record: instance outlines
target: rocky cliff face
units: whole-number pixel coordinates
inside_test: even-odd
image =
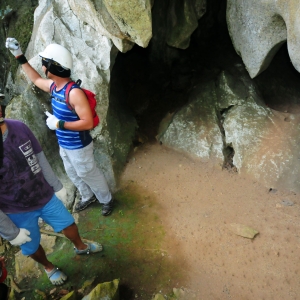
[[[146,140],[156,137],[161,142],[173,148],[203,160],[212,160],[221,168],[229,164],[241,173],[247,173],[263,182],[268,186],[286,188],[296,191],[300,190],[300,183],[296,180],[298,165],[298,115],[275,112],[267,106],[261,87],[265,81],[258,75],[267,69],[279,48],[287,39],[288,51],[294,66],[298,71],[297,36],[296,1],[276,1],[276,3],[257,0],[248,5],[245,1],[228,0],[227,5],[218,1],[192,0],[178,1],[160,0],[93,1],[89,0],[53,1],[41,0],[35,10],[30,43],[23,48],[29,61],[37,70],[41,71],[39,53],[50,43],[60,43],[71,51],[74,62],[72,78],[82,80],[84,87],[93,90],[98,98],[97,110],[102,124],[92,131],[97,162],[104,172],[113,191],[118,188],[118,178],[124,166],[133,141],[141,141],[141,136],[146,135]],[[49,109],[48,95],[34,88],[19,68],[17,73],[13,72],[7,77],[6,92],[11,103],[7,113],[9,117],[20,119],[27,123],[39,138],[52,164],[66,185],[72,186],[64,172],[59,157],[55,138],[45,125],[44,109]],[[18,33],[9,25],[7,33],[15,33],[18,40]],[[298,88],[294,87],[292,93],[294,98],[298,97]],[[287,90],[283,86],[281,94]]]
[[[235,48],[237,52],[242,58],[251,77],[253,78],[259,74],[267,68],[275,55],[283,43],[287,40],[289,55],[295,68],[300,72],[300,61],[299,52],[300,40],[299,36],[300,24],[297,12],[300,6],[299,1],[293,0],[269,1],[255,0],[250,2],[238,0],[228,0],[227,5],[227,18],[228,28]]]

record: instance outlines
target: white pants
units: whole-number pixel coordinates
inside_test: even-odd
[[[94,194],[100,203],[104,204],[109,202],[112,197],[110,192],[105,178],[103,173],[97,167],[94,159],[93,148],[93,141],[89,145],[83,148],[74,150],[65,149],[60,146],[60,155],[62,159],[64,164],[65,170],[70,179],[78,189],[82,197],[81,201],[86,201],[91,198]]]

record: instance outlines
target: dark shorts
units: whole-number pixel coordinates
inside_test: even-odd
[[[40,230],[38,223],[38,219],[41,218],[48,224],[52,227],[55,232],[59,232],[71,225],[75,222],[73,217],[58,198],[54,195],[52,198],[45,206],[40,209],[30,212],[21,213],[13,214],[6,214],[18,228],[23,228],[27,229],[30,233],[31,241],[24,244],[20,246],[23,254],[26,255],[31,255],[35,253],[38,249],[40,242],[41,237]]]

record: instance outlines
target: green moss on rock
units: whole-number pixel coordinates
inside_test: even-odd
[[[21,1],[17,0],[2,0],[0,4],[0,10],[3,11],[9,6],[13,11],[10,15],[5,21],[6,25],[2,22],[1,30],[2,32],[0,40],[0,53],[4,60],[9,62],[9,65],[5,64],[6,65],[0,67],[4,69],[2,74],[7,74],[7,70],[11,69],[13,77],[17,70],[18,64],[14,58],[5,47],[5,41],[7,37],[14,37],[21,43],[23,52],[25,52],[31,37],[34,19],[34,11],[38,4],[38,0],[25,0]]]

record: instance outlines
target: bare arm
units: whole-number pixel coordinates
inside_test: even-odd
[[[65,122],[64,125],[65,129],[67,129],[77,131],[89,130],[93,128],[93,119],[92,112],[85,94],[82,90],[78,88],[75,88],[70,91],[69,98],[70,105],[74,108],[80,120],[72,122]]]
[[[49,93],[50,91],[50,87],[53,81],[49,79],[45,79],[41,77],[39,73],[27,62],[27,63],[22,64],[22,67],[24,71],[31,81],[39,88],[44,91]]]

